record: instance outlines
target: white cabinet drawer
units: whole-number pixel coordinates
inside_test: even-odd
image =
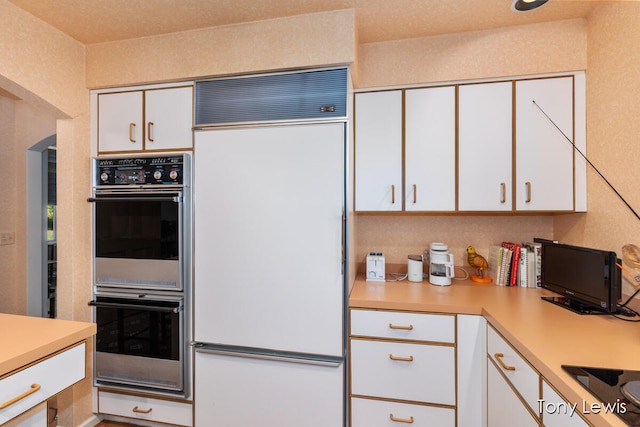
[[[501,336],[492,328],[492,327],[488,327],[487,338],[487,349],[489,357],[495,362],[499,369],[527,403],[535,414],[538,410],[538,401],[540,394],[539,375],[517,351]]]
[[[48,358],[4,378],[0,380],[0,405],[5,408],[0,410],[0,425],[1,425],[60,392],[85,377],[85,344],[83,343]]]
[[[351,356],[352,394],[357,395],[449,405],[455,405],[455,354],[453,346],[375,341],[351,339]]]
[[[143,420],[166,423],[189,427],[193,425],[192,418],[192,404],[185,402],[180,402],[157,399],[140,396],[136,396],[114,393],[100,391],[98,398],[98,409],[99,413],[126,417]]]
[[[455,343],[455,315],[449,315],[413,313],[389,311],[357,310],[351,310],[351,335],[395,339]]]
[[[408,425],[415,427],[430,427],[434,426],[443,427],[455,427],[456,423],[456,417],[455,410],[451,408],[447,408],[392,402],[358,398],[351,398],[352,420],[351,427],[388,427]]]

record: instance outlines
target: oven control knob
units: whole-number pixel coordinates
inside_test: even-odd
[[[156,180],[158,180],[162,178],[162,171],[158,170],[156,170],[153,175]]]
[[[101,172],[100,178],[102,182],[107,182],[109,178],[109,174],[105,172],[103,172],[102,174]]]
[[[177,170],[173,169],[170,172],[170,177],[173,181],[174,180],[178,177],[178,173]]]

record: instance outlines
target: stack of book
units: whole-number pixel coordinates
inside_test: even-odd
[[[502,286],[541,287],[541,244],[536,242],[527,242],[517,243],[505,241],[500,245],[493,245],[489,249],[488,265],[489,263],[488,275],[493,279],[495,284]]]

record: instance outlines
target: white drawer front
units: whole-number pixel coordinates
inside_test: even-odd
[[[0,409],[0,425],[48,399],[68,387],[81,380],[85,377],[85,344],[83,343],[54,356],[43,360],[38,363],[0,380],[0,405],[7,407]]]
[[[358,310],[351,310],[351,336],[361,336],[425,341],[451,343],[455,343],[455,315],[425,314],[388,311]]]
[[[455,352],[452,346],[389,342],[351,339],[351,350],[352,394],[438,404],[455,405]]]
[[[99,413],[126,417],[143,420],[166,423],[190,427],[193,425],[192,418],[192,405],[185,402],[177,402],[138,396],[134,396],[123,394],[104,392],[100,391],[98,398],[98,407]]]
[[[533,411],[537,414],[538,408],[538,400],[540,397],[539,374],[521,357],[517,351],[496,332],[492,327],[488,327],[487,340],[487,350],[490,358],[494,360],[499,368],[504,374]],[[503,366],[509,367],[514,369],[508,369]]]
[[[374,400],[358,398],[351,399],[352,407],[352,422],[351,427],[400,427],[404,426],[419,427],[455,427],[456,423],[456,417],[455,410],[451,408],[447,408],[399,403],[386,401]]]

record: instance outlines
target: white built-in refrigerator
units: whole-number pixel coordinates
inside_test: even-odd
[[[265,126],[196,131],[194,151],[194,344],[195,350],[194,378],[195,426],[231,427],[273,426],[284,427],[337,427],[345,425],[345,233],[345,172],[346,124],[342,122]]]

